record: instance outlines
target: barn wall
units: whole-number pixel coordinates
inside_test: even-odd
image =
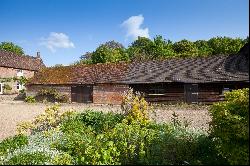
[[[162,84],[156,83],[158,84],[138,84],[130,85],[135,91],[139,91],[145,94],[145,97],[146,101],[154,103],[177,103],[184,102],[187,100],[185,99],[184,86],[186,84],[176,83],[160,83]],[[247,83],[242,82],[238,83],[234,82],[235,83],[204,83],[198,84],[198,103],[203,104],[211,104],[215,102],[222,101],[224,100],[224,96],[222,92],[224,87],[225,88],[229,88],[230,90],[234,89],[249,88],[249,84]],[[157,94],[157,90],[158,88],[158,92]]]
[[[36,96],[36,95],[40,90],[50,88],[56,89],[60,94],[67,95],[69,99],[70,102],[71,100],[71,86],[67,85],[29,85],[25,88],[27,88],[27,96]]]
[[[114,84],[97,84],[93,86],[93,103],[100,104],[121,104],[122,100],[122,93],[127,90],[128,90],[129,86],[128,85]]]
[[[146,100],[146,101],[154,103],[173,103],[184,102],[184,84],[180,83],[173,84],[173,83],[160,83],[156,84],[139,84],[129,85],[135,90],[133,91],[138,91],[143,93]]]
[[[211,104],[214,102],[222,101],[224,100],[223,89],[225,88],[229,88],[230,91],[233,90],[245,88],[249,88],[249,84],[245,82],[236,82],[228,83],[224,82],[226,83],[211,83],[199,84],[199,92],[198,99],[199,103],[207,104]]]

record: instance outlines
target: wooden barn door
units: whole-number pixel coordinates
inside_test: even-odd
[[[194,103],[192,104],[196,103],[197,105],[198,101],[198,84],[186,84],[184,85],[185,97],[185,101],[188,103]]]
[[[93,100],[92,94],[93,90],[93,87],[91,86],[72,86],[71,89],[71,100],[72,102],[85,103],[91,103]]]

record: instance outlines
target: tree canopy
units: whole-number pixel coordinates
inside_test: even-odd
[[[0,49],[12,52],[19,55],[24,55],[24,53],[23,48],[22,48],[19,46],[11,42],[1,42],[0,47]]]
[[[88,52],[80,57],[80,61],[76,62],[76,64],[82,63],[89,64],[103,63],[124,61],[143,60],[148,60],[163,59],[177,57],[181,58],[184,57],[194,57],[216,55],[222,54],[224,55],[235,54],[249,41],[249,37],[243,39],[239,38],[221,37],[217,36],[212,38],[208,40],[204,40],[190,41],[186,39],[181,40],[176,42],[172,42],[171,40],[165,40],[162,36],[158,35],[151,39],[143,37],[139,37],[134,41],[126,48],[121,44],[112,40],[100,45],[96,50],[92,52]]]

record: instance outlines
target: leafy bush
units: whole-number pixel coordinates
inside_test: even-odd
[[[14,156],[9,160],[5,163],[3,164],[10,165],[39,165],[43,164],[51,158],[46,154],[41,152],[35,152],[33,153],[22,153]]]
[[[125,121],[127,121],[127,123],[133,123],[134,121],[139,122],[143,125],[147,123],[149,120],[149,111],[150,109],[148,104],[139,92],[133,93],[133,89],[130,88],[130,89],[123,94],[123,97],[121,107],[123,113],[126,117]]]
[[[214,139],[218,153],[228,160],[230,164],[249,164],[249,90],[250,89],[246,88],[241,90],[234,90],[230,92],[225,93],[225,100],[226,101],[214,104],[210,110],[212,117],[212,121],[210,125],[210,129],[211,135]]]
[[[198,49],[194,43],[190,41],[183,39],[185,40],[182,40],[173,44],[173,48],[175,52],[176,52],[178,56],[182,57],[186,57],[197,56],[198,54]]]
[[[4,84],[4,89],[9,91],[12,90],[11,86],[8,84]]]
[[[16,136],[9,138],[6,139],[1,142],[0,143],[0,156],[8,153],[13,151],[19,147],[24,145],[28,144],[28,141],[27,136],[23,135],[16,135]]]
[[[76,120],[80,120],[84,125],[89,126],[90,126],[98,133],[104,132],[113,128],[117,123],[121,123],[121,122],[124,118],[124,116],[120,114],[108,113],[99,112],[95,112],[90,110],[85,111],[87,112],[82,113],[76,117]]]
[[[67,111],[63,113],[60,112],[59,107],[57,104],[46,109],[44,113],[39,115],[31,122],[22,122],[17,125],[17,132],[20,134],[26,134],[31,132],[32,133],[42,131],[47,131],[53,128],[56,128],[59,124],[61,122],[64,120],[68,119],[72,116],[73,116],[75,112],[73,111]]]
[[[59,102],[64,103],[69,102],[69,97],[66,95],[60,94],[56,89],[52,88],[43,88],[45,89],[41,89],[35,97],[37,101],[43,101],[45,100],[51,102]]]
[[[35,103],[36,101],[34,97],[32,96],[28,96],[25,98],[25,102],[30,103]]]

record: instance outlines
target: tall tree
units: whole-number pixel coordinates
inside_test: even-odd
[[[186,57],[197,56],[198,54],[198,50],[194,43],[185,39],[182,40],[173,44],[173,48],[177,55],[181,57]]]
[[[128,53],[130,58],[133,59],[140,59],[138,60],[147,59],[152,59],[152,50],[153,42],[149,39],[145,37],[138,37],[137,40],[136,40],[129,46],[127,51]]]
[[[237,53],[244,44],[244,40],[239,38],[235,38],[235,39],[228,37],[214,37],[208,40],[208,44],[213,50],[213,54],[230,54]]]
[[[19,55],[24,55],[24,53],[23,48],[22,48],[19,46],[11,42],[1,42],[0,47],[0,49],[12,52]]]
[[[199,56],[203,56],[212,55],[213,51],[213,49],[209,46],[207,41],[205,40],[198,40],[194,42],[195,45],[198,49],[198,54]]]

